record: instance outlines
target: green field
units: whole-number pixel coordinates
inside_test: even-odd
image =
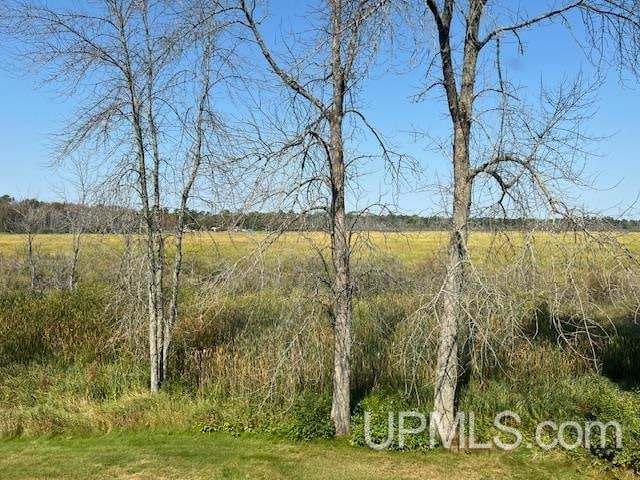
[[[514,479],[599,479],[616,478],[612,473],[560,456],[525,453],[511,454],[459,454],[437,451],[421,454],[402,452],[379,452],[346,446],[337,441],[294,444],[257,436],[238,438],[223,434],[153,433],[139,433],[88,437],[62,437],[50,439],[4,441],[0,443],[1,477],[15,480],[60,478],[71,479],[266,479],[270,480],[291,479],[334,479],[338,480],[399,479],[458,479],[472,480],[509,478]]]

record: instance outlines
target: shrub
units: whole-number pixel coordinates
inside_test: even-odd
[[[276,430],[276,433],[290,440],[301,441],[307,441],[315,439],[328,438],[332,438],[335,432],[333,423],[331,419],[331,399],[327,396],[314,393],[306,393],[297,397],[291,409],[289,418],[284,423],[282,427]]]
[[[623,391],[606,379],[595,375],[591,375],[580,380],[574,388],[584,418],[605,423],[612,421],[620,422],[622,427],[622,448],[617,448],[615,444],[615,438],[611,430],[607,430],[606,446],[592,445],[590,450],[592,454],[617,466],[632,469],[636,472],[640,472],[640,399],[637,394]]]
[[[365,435],[365,413],[370,414],[369,429],[369,439],[377,444],[384,444],[388,438],[390,425],[394,432],[397,433],[398,423],[398,417],[396,413],[402,411],[420,411],[428,417],[430,410],[426,405],[420,408],[406,396],[398,392],[375,391],[370,394],[360,401],[356,407],[353,418],[350,444],[358,446],[367,446],[367,439]],[[388,448],[395,450],[403,449],[408,450],[425,450],[429,448],[429,433],[427,428],[424,433],[406,436],[404,446],[400,447],[397,434],[392,435],[392,441]],[[416,428],[420,426],[418,418],[405,418],[405,428]],[[394,413],[390,424],[389,415],[390,411]]]

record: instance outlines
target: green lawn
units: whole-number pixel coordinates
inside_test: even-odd
[[[216,479],[220,478],[279,479],[495,479],[503,478],[540,479],[616,478],[601,471],[576,463],[561,455],[545,455],[524,451],[515,454],[497,453],[450,453],[439,451],[424,453],[383,452],[351,447],[339,442],[292,444],[258,436],[238,438],[224,434],[181,433],[177,434],[147,433],[129,433],[87,437],[60,437],[37,439],[19,439],[0,441],[0,478],[13,479],[88,479]]]

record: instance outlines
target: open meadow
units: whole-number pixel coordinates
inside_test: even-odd
[[[294,253],[308,253],[317,249],[328,247],[328,235],[320,232],[247,232],[219,231],[186,233],[184,241],[184,255],[195,261],[200,257],[236,258],[264,250],[271,258]],[[449,233],[444,231],[410,232],[375,232],[353,232],[353,242],[356,255],[388,255],[409,263],[428,262],[444,251],[449,239]],[[537,245],[548,253],[558,246],[569,247],[573,244],[594,245],[587,242],[583,234],[571,232],[537,232],[505,231],[491,232],[482,231],[470,233],[469,250],[475,252],[480,259],[485,258],[487,253],[517,254],[519,249],[527,242]],[[126,242],[137,237],[111,234],[83,234],[82,241],[87,250],[109,250],[122,251]],[[70,254],[72,247],[72,236],[68,234],[39,234],[36,241],[38,251],[42,254]],[[0,233],[0,254],[21,256],[25,253],[26,239],[24,234]],[[630,250],[634,254],[640,254],[640,232],[612,232],[596,234],[610,242],[614,240]],[[167,247],[171,248],[170,236]]]
[[[472,233],[470,242],[479,259],[470,270],[470,295],[464,300],[475,330],[475,343],[468,345],[471,369],[460,396],[460,408],[476,413],[476,433],[482,440],[494,436],[493,414],[516,408],[525,440],[532,438],[536,423],[543,420],[620,420],[624,427],[624,447],[570,453],[482,454],[478,457],[426,451],[425,437],[415,435],[400,449],[419,453],[393,455],[366,451],[362,412],[372,412],[375,439],[384,439],[388,412],[404,408],[430,412],[437,301],[447,235],[440,233],[355,233],[352,266],[358,288],[354,293],[353,430],[348,442],[303,445],[286,443],[330,438],[331,338],[321,257],[328,241],[320,233],[286,233],[277,237],[257,232],[189,233],[185,239],[184,283],[171,360],[171,377],[160,394],[149,394],[144,313],[143,257],[137,236],[83,235],[77,287],[71,291],[64,286],[72,241],[71,235],[35,235],[33,259],[27,261],[24,235],[0,235],[0,435],[5,438],[0,451],[13,478],[37,478],[26,458],[41,458],[40,475],[108,478],[173,478],[155,464],[156,446],[178,442],[170,471],[180,478],[314,478],[316,467],[327,473],[322,478],[384,478],[387,471],[407,472],[406,478],[445,478],[444,465],[454,464],[464,478],[542,478],[579,478],[602,475],[587,464],[617,466],[619,476],[640,466],[639,334],[633,310],[637,289],[635,264],[628,259],[640,252],[640,234],[599,233],[598,242],[574,233]],[[31,263],[36,265],[35,286],[30,288]],[[321,464],[309,459],[335,455]],[[337,468],[348,460],[351,474]],[[154,432],[183,433],[165,438]]]

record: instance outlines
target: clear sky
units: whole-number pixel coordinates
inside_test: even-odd
[[[51,160],[53,135],[61,131],[73,111],[73,100],[60,97],[53,88],[39,85],[37,77],[21,75],[7,59],[6,50],[0,54],[0,195],[7,193],[17,198],[36,197],[48,200],[58,198],[64,172],[54,172],[48,165]],[[617,72],[611,72],[598,92],[597,105],[598,110],[587,126],[590,132],[607,138],[595,145],[599,155],[588,164],[587,173],[596,176],[599,190],[580,192],[580,201],[589,208],[615,214],[633,203],[640,192],[640,120],[640,89],[630,80],[621,86]],[[407,99],[418,90],[424,70],[419,68],[403,75],[381,75],[368,82],[364,94],[364,110],[373,124],[393,141],[397,149],[411,153],[422,164],[427,183],[449,174],[449,165],[439,154],[425,148],[425,142],[416,143],[406,132],[415,128],[444,135],[450,126],[440,99],[433,97],[422,103],[412,103]],[[525,55],[519,56],[514,48],[508,49],[503,54],[510,75],[523,85],[535,90],[542,80],[550,86],[563,78],[571,78],[581,70],[589,74],[593,70],[569,35],[560,27],[552,26],[530,31],[524,35]],[[274,18],[265,35],[267,41],[275,42],[279,29],[272,26],[285,21],[294,28],[305,21],[299,17],[300,3],[295,0],[272,1]],[[399,199],[399,207],[406,212],[420,213],[433,210],[435,201],[432,192],[425,191],[402,194]],[[388,189],[382,185],[378,175],[365,180],[364,186],[372,198]],[[640,208],[636,207],[629,215],[640,216]],[[290,15],[293,9],[299,14]]]

